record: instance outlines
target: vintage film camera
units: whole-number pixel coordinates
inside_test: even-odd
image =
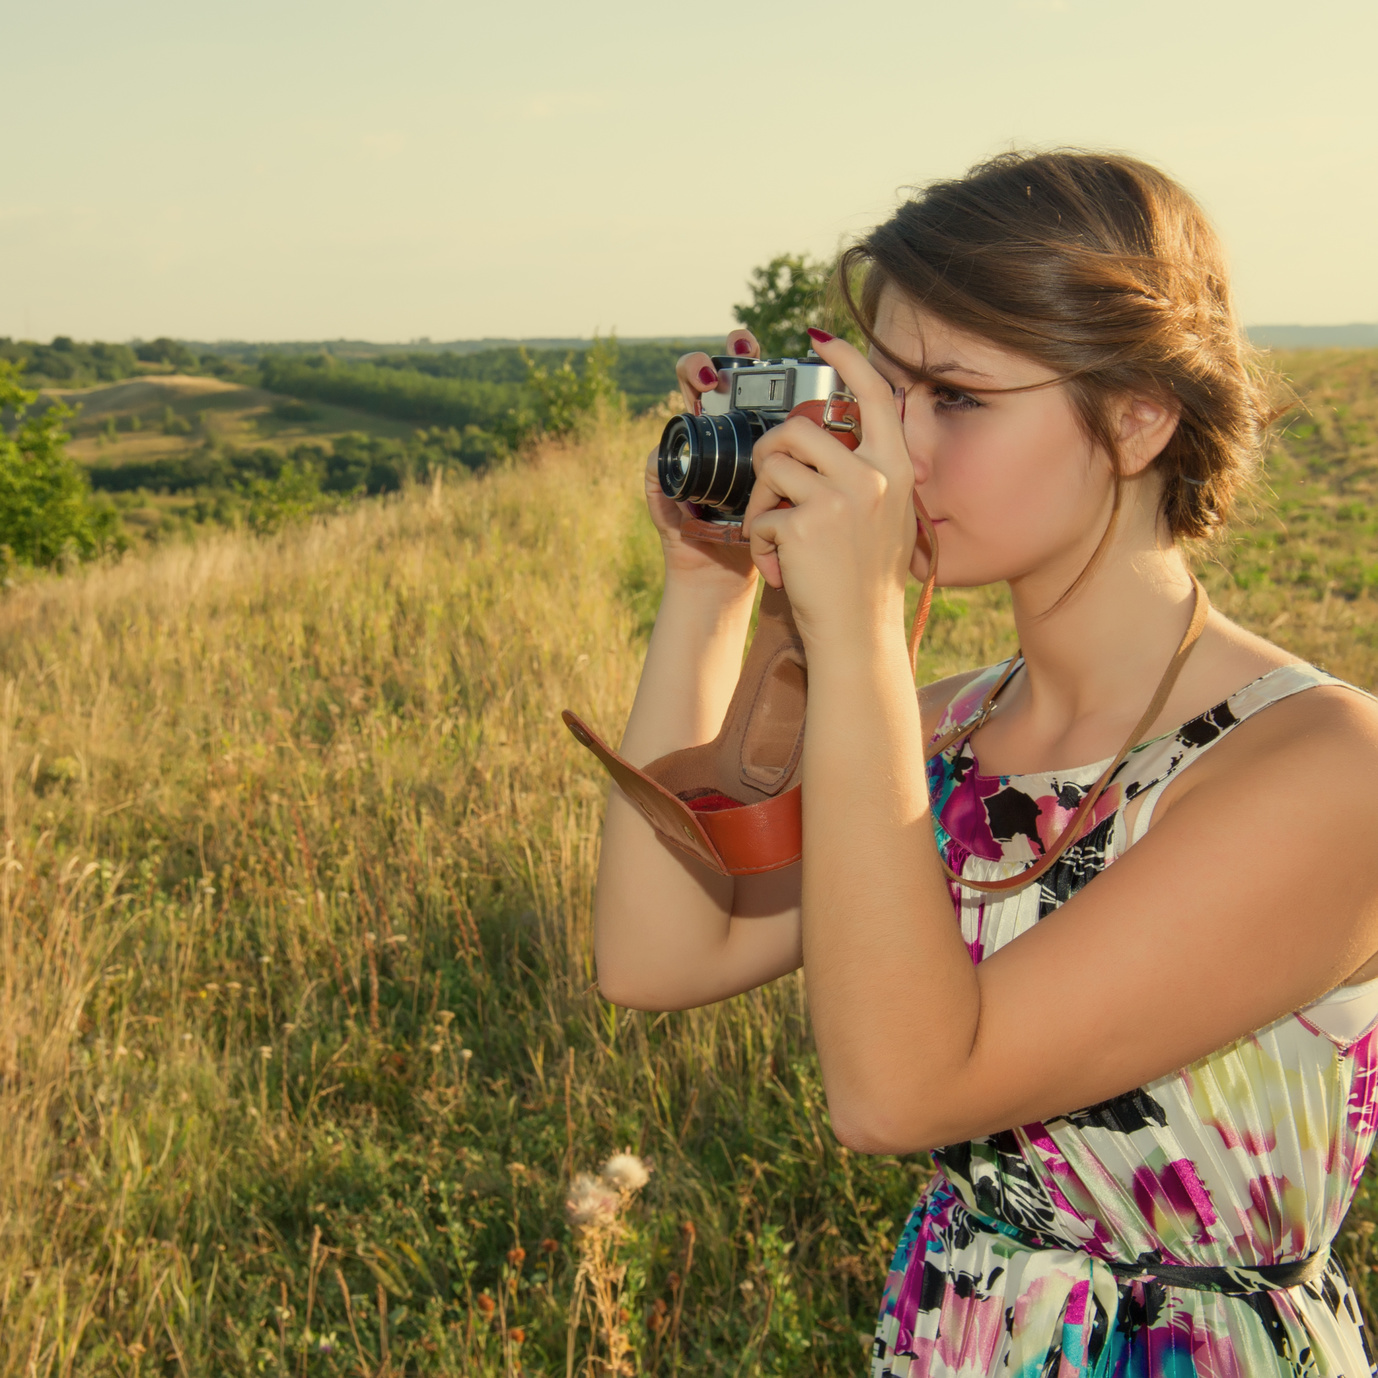
[[[752,449],[759,437],[795,413],[849,439],[857,435],[857,406],[837,371],[812,354],[803,359],[759,359],[713,356],[712,365],[729,385],[727,392],[713,391],[702,395],[702,416],[685,412],[672,418],[663,430],[658,453],[658,476],[662,491],[672,499],[697,505],[699,519],[713,525],[739,526],[753,486]]]

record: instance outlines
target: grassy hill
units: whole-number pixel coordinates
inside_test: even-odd
[[[336,352],[264,354],[249,364],[210,354],[196,355],[170,341],[162,341],[163,353],[181,351],[200,372],[175,372],[168,364],[127,360],[140,374],[81,388],[47,386],[43,395],[74,410],[72,454],[86,465],[94,488],[109,495],[128,529],[156,541],[187,534],[204,522],[274,524],[283,507],[336,506],[362,493],[373,495],[440,471],[484,467],[525,449],[540,435],[563,435],[598,399],[616,396],[634,412],[658,411],[674,381],[674,360],[683,345],[647,341],[621,348],[598,342],[582,351],[506,347],[462,352],[424,349],[356,357]],[[63,363],[81,350],[95,358],[96,346],[71,346],[48,354]]]
[[[603,778],[557,722],[566,704],[614,731],[629,707],[658,589],[658,553],[636,490],[655,422],[626,422],[573,447],[544,446],[525,464],[368,504],[261,539],[224,531],[10,590],[0,602],[0,795],[7,849],[0,890],[0,1375],[560,1375],[604,1350],[563,1209],[571,1176],[626,1148],[653,1160],[651,1182],[628,1207],[610,1266],[626,1265],[621,1303],[636,1362],[646,1374],[841,1375],[859,1372],[888,1252],[927,1162],[851,1155],[831,1138],[798,977],[707,1010],[652,1017],[615,1010],[593,991],[588,932]],[[1281,439],[1247,519],[1199,564],[1214,601],[1239,620],[1359,683],[1378,688],[1377,351],[1283,359],[1310,406]],[[938,599],[922,672],[934,677],[1006,653],[1012,632],[998,591],[950,591]],[[273,444],[272,399],[199,381],[135,381],[80,424],[146,410],[255,426]],[[1369,1306],[1375,1197],[1366,1186],[1338,1245]]]
[[[311,443],[328,450],[346,437],[403,444],[417,436],[416,426],[353,408],[318,401],[304,402],[250,386],[201,375],[173,374],[143,377],[85,389],[45,389],[43,397],[62,402],[77,411],[67,427],[73,438],[68,450],[89,470],[96,488],[108,492],[130,532],[156,540],[192,535],[195,525],[215,510],[205,493],[178,475],[193,457],[211,452],[249,454],[266,449],[286,458],[296,447]]]
[[[69,426],[73,439],[70,450],[83,463],[142,461],[184,453],[188,436],[210,436],[232,444],[251,445],[265,441],[281,445],[309,438],[331,439],[351,431],[401,438],[410,434],[413,427],[352,409],[318,404],[311,407],[284,407],[285,398],[259,389],[204,376],[175,374],[132,379],[104,386],[77,390],[47,389],[44,394],[81,409]]]

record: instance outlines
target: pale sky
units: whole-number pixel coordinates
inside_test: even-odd
[[[1378,7],[1374,0],[879,0],[710,3],[378,0],[242,0],[214,5],[185,0],[0,0],[4,183],[0,184],[0,336],[98,338],[378,339],[703,334],[726,330],[750,269],[785,250],[830,255],[841,239],[885,218],[903,187],[954,174],[1009,145],[1119,148],[1163,165],[1202,200],[1228,244],[1245,322],[1322,324],[1378,320]]]

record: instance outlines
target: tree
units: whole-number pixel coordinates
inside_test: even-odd
[[[582,374],[574,369],[572,355],[567,355],[562,365],[552,370],[534,360],[523,346],[519,349],[528,371],[527,384],[537,397],[541,429],[555,437],[576,434],[601,411],[609,408],[616,410],[626,403],[612,375],[619,355],[616,336],[605,339],[596,336],[585,356]]]
[[[824,263],[803,255],[782,254],[752,271],[748,285],[752,301],[733,306],[736,321],[751,331],[760,344],[763,357],[803,357],[812,346],[805,329],[811,325],[822,325],[864,349],[862,334],[828,296],[837,262]]]
[[[162,364],[182,372],[188,372],[197,368],[200,362],[198,356],[181,342],[167,337],[160,337],[154,341],[140,343],[134,348],[138,359],[145,362]]]
[[[10,360],[0,360],[0,412],[14,411],[13,431],[0,427],[0,573],[6,573],[12,564],[51,568],[72,559],[89,560],[109,550],[124,548],[116,512],[93,501],[87,476],[63,448],[70,437],[62,430],[62,422],[73,414],[69,408],[53,404],[35,415],[28,412],[38,395],[18,386],[18,367]]]
[[[823,311],[831,267],[803,255],[780,254],[764,266],[753,269],[748,285],[752,298],[750,303],[733,305],[737,322],[750,330],[759,342],[763,357],[802,357],[811,348],[805,327],[817,323]]]

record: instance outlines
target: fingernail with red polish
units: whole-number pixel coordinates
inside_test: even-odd
[[[717,376],[711,368],[705,366],[700,369],[699,377],[702,383],[706,386],[712,386],[716,384],[717,380]]]
[[[833,335],[825,331],[811,327],[807,329],[807,334],[817,343],[825,343],[834,339]]]
[[[749,353],[750,345],[748,341],[743,338],[739,338],[734,343],[734,354],[743,355]]]

